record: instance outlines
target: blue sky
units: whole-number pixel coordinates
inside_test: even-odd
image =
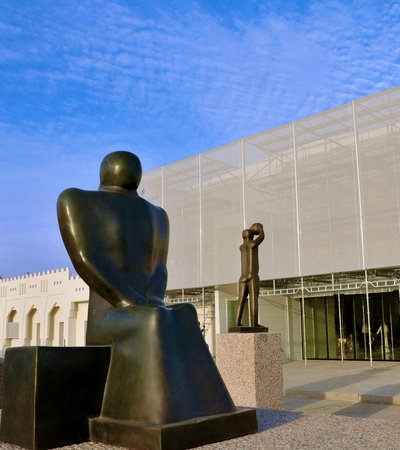
[[[366,95],[400,84],[400,2],[387,0],[344,1],[158,0],[1,0],[0,5],[0,209],[0,273],[3,277],[71,266],[59,235],[55,210],[56,199],[63,189],[72,186],[88,189],[97,189],[99,163],[107,152],[124,149],[133,151],[141,158],[145,171],[241,138],[327,109]]]

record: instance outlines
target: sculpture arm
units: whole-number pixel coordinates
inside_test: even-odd
[[[101,260],[92,255],[88,252],[83,251],[74,256],[70,255],[75,268],[82,279],[102,297],[115,307],[122,307],[138,305],[147,305],[148,301],[146,297],[133,288],[126,280],[126,277],[116,270],[114,265],[110,263],[105,255],[102,256]],[[90,264],[86,263],[90,259]]]
[[[90,250],[101,248],[101,244],[96,237],[96,233],[84,233],[90,225],[90,221],[85,214],[78,214],[82,211],[86,211],[87,207],[79,189],[68,189],[60,195],[57,204],[57,213],[61,234],[66,248],[76,270],[83,280],[101,296],[115,306],[144,305],[148,303],[146,297],[134,289],[129,283],[124,275],[115,266],[110,260],[105,252],[100,257]]]
[[[250,229],[254,231],[258,236],[253,242],[254,247],[256,247],[260,245],[263,240],[264,240],[265,236],[263,228],[263,225],[259,223],[256,223],[252,225]]]

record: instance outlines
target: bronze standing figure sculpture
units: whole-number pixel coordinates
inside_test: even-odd
[[[258,298],[260,285],[259,272],[258,247],[264,239],[265,236],[262,224],[256,222],[248,229],[242,231],[243,242],[240,247],[241,257],[241,275],[239,281],[239,287],[238,306],[236,322],[236,327],[243,327],[241,322],[244,308],[248,300],[250,305],[250,321],[251,327],[265,328],[258,323]]]

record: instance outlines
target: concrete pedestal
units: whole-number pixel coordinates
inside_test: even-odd
[[[280,333],[226,333],[217,335],[216,359],[218,368],[235,404],[239,406],[246,406],[275,409],[281,409],[283,405],[283,389],[282,356],[280,337]]]

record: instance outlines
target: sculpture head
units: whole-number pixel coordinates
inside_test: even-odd
[[[254,236],[254,232],[250,229],[246,229],[242,231],[242,236],[244,240],[252,240]]]
[[[100,169],[100,188],[109,187],[114,187],[137,191],[142,175],[142,169],[140,161],[138,157],[132,153],[125,151],[117,151],[107,155],[102,161]]]

